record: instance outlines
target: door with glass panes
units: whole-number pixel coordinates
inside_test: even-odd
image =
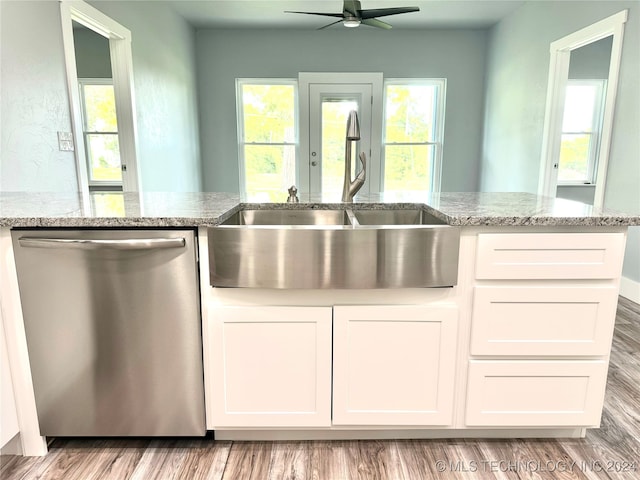
[[[366,181],[358,193],[365,194],[378,191],[379,179],[381,126],[382,114],[382,92],[383,78],[381,73],[332,73],[320,72],[310,73],[304,72],[299,74],[300,133],[299,182],[301,192],[309,192],[315,199],[319,196],[326,201],[340,201],[344,182],[345,168],[346,129],[349,112],[355,110],[358,115],[360,130],[360,141],[350,142],[351,154],[351,180],[363,168],[359,156],[361,152],[366,155]]]
[[[371,152],[371,122],[372,84],[316,84],[309,87],[309,124],[310,128],[309,143],[309,193],[320,194],[327,198],[334,197],[339,198],[342,192],[345,173],[345,148],[352,148],[351,180],[362,168],[359,158],[360,153],[364,152],[370,168]],[[348,115],[354,109],[358,114],[361,140],[346,144],[346,126]],[[369,193],[370,179],[368,178],[360,192]]]

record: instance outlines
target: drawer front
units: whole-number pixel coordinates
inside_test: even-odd
[[[466,417],[466,425],[471,426],[574,426],[595,427],[599,426],[604,399],[607,369],[607,362],[603,361],[473,361],[469,363]]]
[[[552,356],[607,355],[611,345],[617,302],[617,287],[488,287],[480,286],[475,288],[474,295],[470,354],[475,355],[539,355]]]
[[[476,273],[476,279],[611,279],[620,277],[624,252],[625,238],[624,233],[534,233],[530,234],[478,234]]]

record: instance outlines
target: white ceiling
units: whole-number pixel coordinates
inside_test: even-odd
[[[329,17],[283,13],[287,10],[335,13],[342,13],[343,0],[295,0],[291,1],[249,0],[169,0],[175,10],[197,28],[256,28],[315,29],[336,20]],[[396,29],[447,28],[486,28],[493,25],[522,5],[525,1],[512,0],[360,0],[363,9],[409,6],[417,6],[421,11],[382,18]],[[342,28],[339,24],[333,28]]]

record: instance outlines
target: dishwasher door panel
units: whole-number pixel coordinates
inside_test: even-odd
[[[201,331],[195,238],[191,230],[16,230],[12,233],[27,340],[41,434],[51,436],[195,436],[205,434]]]

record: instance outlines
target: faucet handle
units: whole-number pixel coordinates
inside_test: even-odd
[[[288,190],[289,196],[287,199],[287,203],[299,203],[299,200],[297,196],[297,189],[295,185],[292,185]]]

